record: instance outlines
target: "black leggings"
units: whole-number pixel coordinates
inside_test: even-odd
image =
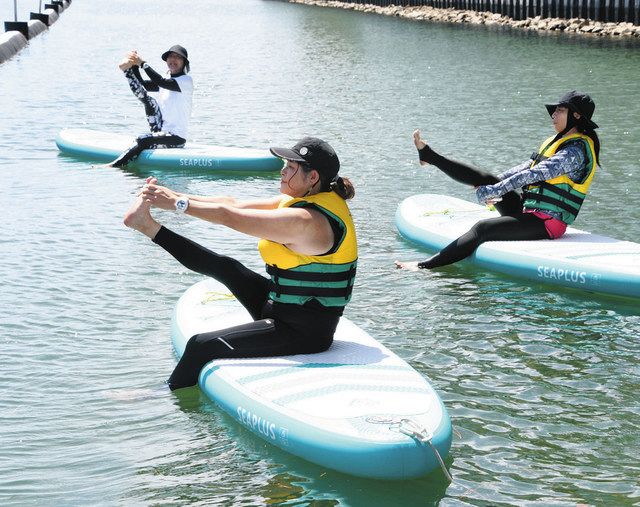
[[[501,196],[501,201],[497,202],[494,206],[502,216],[479,221],[467,232],[448,245],[438,253],[426,260],[417,264],[419,268],[431,269],[457,262],[469,256],[483,243],[487,241],[516,241],[549,239],[550,237],[545,227],[545,220],[530,213],[523,213],[522,196],[513,190]],[[473,187],[494,184],[500,181],[496,176],[463,163],[448,159],[436,153],[427,146],[420,152],[420,159],[434,165],[454,180]]]
[[[150,149],[180,147],[184,146],[186,140],[179,136],[173,134],[162,132],[152,132],[154,133],[145,134],[138,136],[133,144],[115,160],[110,164],[115,167],[122,167],[134,160],[146,149]]]
[[[140,101],[144,105],[146,118],[152,133],[140,135],[132,145],[127,150],[110,164],[115,167],[122,167],[134,160],[140,155],[143,150],[148,149],[182,147],[186,142],[185,138],[166,132],[162,131],[163,123],[163,119],[161,110],[157,101],[147,93],[147,91],[143,84],[139,81],[132,69],[128,69],[124,74],[127,79],[132,92]]]
[[[204,365],[213,359],[228,358],[267,357],[316,353],[327,350],[332,343],[334,333],[340,317],[341,310],[330,310],[315,301],[302,305],[275,303],[268,299],[270,280],[247,268],[235,259],[215,253],[161,226],[153,241],[168,252],[187,268],[222,282],[248,311],[254,320],[253,322],[216,331],[198,334],[190,338],[182,356],[167,382],[171,390],[197,385],[199,374]]]

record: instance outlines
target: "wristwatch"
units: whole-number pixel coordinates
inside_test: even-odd
[[[143,62],[140,66],[141,68],[146,70],[149,66],[147,63],[148,62]]]
[[[181,198],[180,198],[176,201],[175,206],[176,212],[182,213],[186,212],[189,206],[189,202],[188,198],[184,197],[183,197]]]

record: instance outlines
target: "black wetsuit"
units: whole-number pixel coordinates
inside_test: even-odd
[[[272,280],[247,268],[235,259],[215,253],[190,240],[162,227],[153,240],[189,269],[213,278],[223,283],[249,312],[255,322],[216,331],[198,334],[190,338],[180,360],[167,382],[172,390],[195,385],[202,367],[211,360],[219,358],[268,357],[322,352],[329,348],[343,308],[328,308],[313,299],[304,305],[286,304],[271,301],[268,297]]]
[[[479,221],[467,232],[448,245],[442,250],[428,259],[418,264],[419,268],[430,269],[455,263],[469,256],[483,243],[487,241],[508,241],[549,239],[550,237],[545,227],[545,220],[531,213],[524,213],[522,197],[517,191],[510,191],[501,196],[501,201],[495,203],[495,208],[502,216]],[[475,187],[494,184],[500,181],[496,176],[466,164],[449,159],[433,151],[428,145],[419,151],[420,160],[427,162],[435,166],[456,181]]]

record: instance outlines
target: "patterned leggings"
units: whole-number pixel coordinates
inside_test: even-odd
[[[136,159],[140,155],[143,150],[148,149],[180,147],[184,146],[186,140],[179,136],[166,132],[162,132],[163,119],[161,110],[156,100],[148,94],[144,86],[137,78],[131,69],[127,69],[124,73],[129,83],[130,88],[133,93],[144,105],[146,118],[152,133],[139,135],[133,144],[121,155],[110,164],[115,167],[121,167]]]

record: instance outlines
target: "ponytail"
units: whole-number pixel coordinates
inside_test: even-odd
[[[594,149],[596,157],[596,164],[600,167],[599,157],[600,147],[600,143],[599,138],[592,125],[594,122],[588,122],[584,119],[587,118],[583,115],[575,121],[572,114],[568,116],[573,120],[573,122],[579,132],[589,137],[593,141],[594,145]]]
[[[346,200],[352,199],[355,195],[355,189],[353,185],[349,179],[338,176],[330,182],[329,187],[330,191],[334,191],[341,197]]]
[[[586,128],[582,133],[587,136],[591,138],[594,144],[594,149],[596,157],[596,162],[599,167],[600,165],[600,159],[599,155],[600,151],[600,143],[599,138],[597,134],[594,129],[590,128]]]

